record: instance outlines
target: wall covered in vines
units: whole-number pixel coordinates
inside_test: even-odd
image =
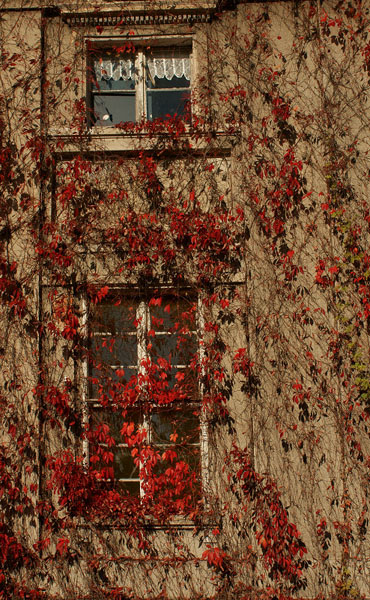
[[[320,599],[369,598],[369,434],[370,400],[369,361],[370,274],[368,189],[370,36],[370,8],[360,0],[282,2],[172,2],[149,0],[143,2],[73,3],[0,2],[1,31],[0,144],[0,338],[1,374],[0,413],[0,598],[113,600]]]

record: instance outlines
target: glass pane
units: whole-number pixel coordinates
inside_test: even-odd
[[[121,366],[137,366],[137,338],[136,334],[125,336],[124,337],[112,336],[94,335],[92,342],[92,353],[95,365],[101,363],[106,366],[110,365]]]
[[[159,298],[154,298],[149,301],[151,320],[151,328],[157,331],[166,331],[177,332],[196,331],[196,304],[193,299],[179,298],[171,296],[162,296]]]
[[[108,332],[114,335],[118,332],[125,331],[136,331],[136,323],[135,325],[137,304],[134,300],[126,299],[122,300],[118,299],[119,304],[115,305],[115,301],[108,302],[99,304],[94,307],[91,323],[91,331]]]
[[[131,454],[131,450],[128,448],[116,448],[114,455],[114,475],[115,479],[137,479],[139,476],[139,470],[135,464],[134,459]]]
[[[160,78],[155,76],[153,80],[148,73],[147,82],[147,88],[158,89],[185,88],[190,86],[190,81],[185,78],[184,76],[180,77],[175,76],[170,80],[164,77]]]
[[[100,425],[104,424],[109,426],[109,435],[116,440],[120,440],[120,430],[122,426],[123,417],[121,413],[110,410],[98,408],[92,408],[90,412],[90,427],[93,431],[97,431]]]
[[[175,353],[177,345],[177,336],[170,334],[157,334],[154,336],[150,337],[149,343],[151,344],[150,353],[153,362],[156,362],[159,357],[164,358],[172,364],[172,358]]]
[[[195,407],[188,407],[184,405],[180,405],[177,409],[172,408],[170,409],[163,408],[152,414],[151,417],[153,444],[157,445],[168,444],[199,444],[199,432],[200,428],[199,415],[199,410]]]
[[[128,494],[132,496],[139,496],[140,492],[140,484],[139,480],[134,480],[130,481],[120,481],[116,483],[117,487]]]
[[[94,116],[96,120],[96,125],[101,126],[113,126],[123,122],[133,122],[136,120],[135,101],[135,94],[120,94],[116,95],[112,94],[94,94],[93,97],[94,102],[93,107]]]
[[[177,382],[176,376],[177,372],[177,369],[171,368],[164,368],[161,366],[156,364],[153,370],[152,383],[155,382],[155,387],[153,387],[152,392],[153,397],[152,399],[154,403],[163,402],[167,403],[170,401],[168,397],[162,396],[163,393],[172,390]],[[175,400],[184,399],[183,395],[180,397],[173,397],[171,401]]]
[[[185,117],[189,109],[189,105],[190,95],[188,91],[184,90],[174,90],[172,89],[160,91],[154,90],[147,90],[147,103],[148,119],[153,120],[157,118],[164,118],[168,115],[173,117],[175,115]]]
[[[165,295],[158,298],[154,297],[149,302],[151,322],[150,328],[156,333],[148,337],[148,349],[150,357],[157,370],[155,378],[158,393],[168,391],[173,392],[176,385],[177,396],[172,398],[171,401],[179,401],[197,397],[197,387],[196,382],[197,378],[196,367],[197,339],[195,334],[196,312],[196,304],[192,298],[177,298],[173,296]],[[190,365],[186,368],[177,368],[177,366],[185,366]]]
[[[164,410],[161,412],[154,413],[151,417],[152,428],[153,444],[174,443],[174,439],[170,439],[174,432],[174,426],[172,420],[172,412]]]
[[[133,423],[135,432],[142,422],[142,416],[139,410],[129,409],[122,413],[122,411],[114,411],[113,409],[97,408],[91,407],[90,412],[90,427],[92,431],[97,431],[100,425],[104,424],[109,426],[109,435],[114,438],[116,444],[125,443],[126,439],[121,433],[124,423],[130,424]]]
[[[133,90],[135,87],[135,66],[133,56],[118,56],[113,52],[102,55],[93,61],[91,76],[93,84],[93,89],[102,90]]]
[[[135,82],[132,80],[123,80],[121,79],[116,81],[112,79],[102,79],[98,81],[93,80],[93,84],[92,86],[93,90],[98,92],[101,91],[131,91],[135,90]]]
[[[151,358],[156,363],[159,357],[163,358],[169,361],[172,366],[189,364],[189,363],[196,353],[197,348],[196,339],[194,334],[185,335],[167,334],[157,334],[150,338],[151,347],[150,352]]]
[[[98,398],[101,393],[106,394],[109,398],[109,400],[114,400],[114,396],[115,394],[120,396],[122,401],[122,396],[127,390],[128,386],[130,390],[135,388],[137,384],[137,369],[131,369],[127,368],[121,369],[115,369],[101,365],[94,367],[90,366],[89,383],[89,398]]]
[[[153,52],[149,52],[146,57],[146,73],[147,85],[151,84],[155,86],[158,81],[159,87],[186,87],[190,86],[191,70],[190,49],[178,48],[157,50]]]
[[[174,447],[173,449],[176,453],[176,457],[171,453],[172,448],[168,452],[168,456],[158,462],[154,468],[154,472],[156,475],[160,475],[166,472],[168,468],[175,468],[176,463],[182,462],[189,466],[188,468],[182,482],[185,490],[187,489],[191,480],[193,489],[196,496],[199,492],[200,456],[200,450],[198,446],[188,446],[186,447]],[[171,479],[167,475],[166,484],[171,486]],[[162,452],[166,452],[165,447]]]
[[[178,460],[183,460],[187,465],[188,463],[190,471],[196,472],[200,473],[200,450],[199,446],[189,446],[185,447],[179,448],[178,453]]]
[[[109,448],[104,446],[94,445],[90,444],[90,466],[91,470],[95,471],[97,475],[97,478],[103,481],[108,479],[112,480],[114,475],[114,471],[113,464],[114,456],[113,452],[114,448]]]

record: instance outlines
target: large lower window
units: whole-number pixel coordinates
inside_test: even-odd
[[[129,54],[124,54],[120,48],[107,49],[95,51],[89,77],[90,116],[89,120],[92,125],[103,126],[113,126],[123,123],[139,121],[144,118],[149,120],[162,119],[178,116],[185,120],[190,118],[190,84],[191,80],[190,65],[190,51],[186,49],[173,49],[137,50]]]
[[[90,307],[88,324],[90,344],[87,362],[88,366],[85,407],[87,432],[85,451],[87,462],[98,480],[110,485],[114,485],[133,495],[171,494],[177,497],[183,494],[198,495],[201,483],[201,473],[205,477],[207,446],[207,428],[202,412],[198,382],[201,327],[197,300],[191,295],[166,293],[142,297],[128,296],[120,291]]]

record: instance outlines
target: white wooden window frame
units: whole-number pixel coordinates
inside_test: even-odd
[[[194,402],[194,406],[200,406],[199,423],[200,421],[199,442],[193,447],[199,447],[200,455],[200,476],[202,487],[202,493],[205,498],[209,495],[210,482],[209,475],[209,431],[206,410],[202,402],[203,394],[203,386],[202,381],[198,382],[200,396],[198,401]],[[136,368],[139,374],[144,372],[144,363],[150,356],[146,347],[147,332],[150,328],[150,313],[148,301],[141,300],[137,305],[136,318],[139,324],[137,329],[138,357],[137,365],[132,365],[131,368]],[[87,358],[82,364],[83,379],[82,394],[82,420],[85,431],[89,426],[91,409],[102,407],[97,400],[89,397],[89,369]],[[200,375],[202,380],[204,376],[204,324],[203,305],[200,297],[198,297],[197,304],[196,327],[195,333],[197,338],[197,349],[200,368]],[[82,301],[82,327],[87,341],[89,333],[89,307],[86,297]],[[84,436],[82,444],[84,469],[88,471],[90,464],[89,440]],[[147,442],[151,444],[152,438],[150,419],[147,414],[144,414],[142,425],[148,433]],[[116,481],[128,482],[139,481],[140,491],[140,497],[145,497],[141,479],[121,478]],[[187,365],[176,365],[177,368],[186,368]],[[116,447],[128,447],[123,442]],[[118,368],[122,365],[114,365],[113,368]],[[167,334],[163,332],[155,332],[161,334]]]
[[[146,78],[146,63],[148,52],[138,46],[135,55],[135,70],[136,74],[135,83],[135,104],[136,122],[140,122],[143,119],[150,119],[148,112],[146,91],[147,93]],[[94,102],[93,98],[95,93],[101,94],[103,92],[94,92],[92,84],[93,70],[93,62],[90,61],[88,71],[90,72],[88,88],[89,104],[89,116],[88,120],[91,128],[102,130],[108,128],[95,123],[93,111],[94,107]],[[193,58],[191,46],[187,45],[182,49],[188,54],[190,61],[190,84],[188,88],[174,88],[177,89],[186,89],[191,94],[193,79]],[[174,48],[179,49],[174,38],[172,47],[167,41],[165,46],[153,47],[156,53],[163,51],[164,54],[168,53]],[[108,51],[115,47],[116,41],[112,40],[111,45],[102,46],[96,49],[103,54],[104,50]],[[119,95],[119,91],[115,91],[113,95]],[[111,128],[116,129],[113,124]],[[143,44],[143,39],[139,41]],[[105,93],[109,96],[109,91]],[[126,94],[123,90],[122,95]]]

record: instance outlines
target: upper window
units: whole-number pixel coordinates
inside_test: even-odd
[[[90,84],[90,124],[100,126],[115,126],[120,123],[137,122],[143,119],[152,120],[179,116],[182,120],[189,120],[190,114],[190,97],[191,69],[190,50],[182,48],[172,49],[137,50],[129,54],[121,54],[119,48],[105,49],[94,52],[91,68],[92,74]]]
[[[193,297],[166,295],[150,298],[132,298],[120,295],[103,300],[90,311],[90,346],[87,395],[85,404],[87,412],[87,436],[85,450],[91,469],[102,482],[114,482],[132,495],[169,495],[194,497],[198,494],[201,471],[204,476],[206,425],[203,419],[198,386],[199,344],[199,320],[197,304]]]

